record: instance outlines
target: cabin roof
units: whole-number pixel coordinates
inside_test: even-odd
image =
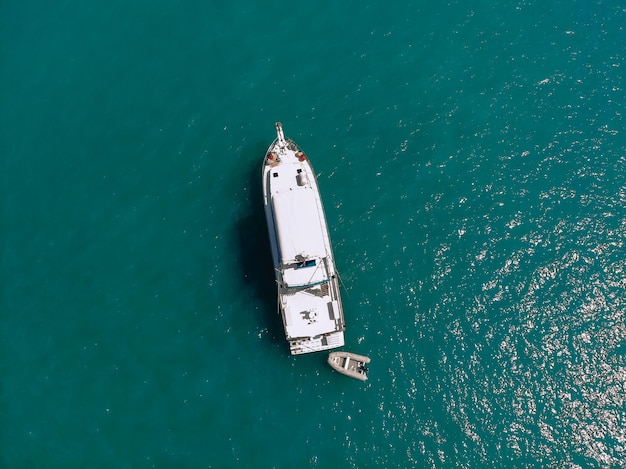
[[[326,256],[323,229],[320,220],[321,216],[313,189],[307,188],[301,188],[275,193],[272,199],[276,229],[279,243],[281,261],[283,265],[293,264],[303,259],[318,257],[322,258]]]

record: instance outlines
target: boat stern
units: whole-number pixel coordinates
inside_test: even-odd
[[[343,330],[311,338],[300,338],[289,341],[290,351],[292,355],[298,355],[329,350],[344,346],[345,344]]]

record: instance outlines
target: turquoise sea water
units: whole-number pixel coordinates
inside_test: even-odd
[[[387,2],[197,2],[165,1],[52,2],[8,0],[0,4],[0,128],[2,261],[0,275],[0,466],[5,468],[142,467],[168,468],[291,467],[334,468],[626,467],[626,255],[626,135],[624,130],[626,10],[619,1]],[[307,153],[317,171],[344,291],[346,349],[372,356],[370,379],[366,384],[337,375],[325,364],[325,354],[290,357],[278,315],[260,191],[260,165],[278,120]]]

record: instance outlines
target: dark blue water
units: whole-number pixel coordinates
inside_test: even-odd
[[[626,11],[618,1],[572,2],[331,2],[295,4],[237,1],[222,5],[171,1],[149,2],[4,2],[0,7],[0,128],[2,261],[0,283],[0,466],[10,468],[67,467],[573,467],[626,467],[626,322],[625,318],[626,144],[623,121]],[[372,357],[370,380],[364,384],[336,374],[325,364],[325,354],[290,357],[279,318],[261,198],[260,167],[277,119],[307,153],[317,171],[344,291],[347,349]]]

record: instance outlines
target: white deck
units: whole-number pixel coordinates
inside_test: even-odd
[[[331,301],[329,296],[323,297],[319,297],[306,291],[300,291],[296,293],[283,295],[286,330],[288,338],[312,337],[325,333],[334,331],[336,327],[335,317],[338,306],[336,302]]]

